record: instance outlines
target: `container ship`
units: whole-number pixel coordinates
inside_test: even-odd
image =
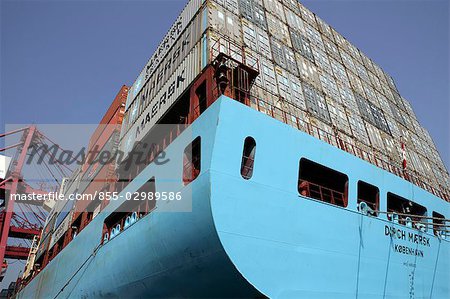
[[[419,123],[409,102],[400,95],[393,79],[361,51],[317,16],[296,0],[190,0],[172,26],[131,87],[122,87],[91,138],[88,147],[118,154],[116,159],[104,164],[86,162],[64,181],[61,194],[93,194],[91,201],[58,201],[48,217],[35,249],[30,254],[25,271],[16,288],[15,298],[111,298],[146,297],[322,298],[450,298],[450,245],[449,241],[450,193],[449,175],[429,133]],[[109,194],[113,200],[102,200]]]

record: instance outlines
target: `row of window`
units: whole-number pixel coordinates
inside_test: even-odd
[[[381,213],[386,213],[389,220],[397,223],[424,231],[427,231],[428,219],[432,219],[434,233],[442,235],[446,231],[445,218],[442,214],[432,211],[432,217],[427,217],[427,209],[424,207],[412,201],[390,192],[387,193],[387,212],[380,211],[380,195],[379,188],[373,185],[363,181],[358,181],[357,186],[357,196],[358,210],[364,214],[376,217]],[[302,157],[299,163],[298,186],[298,191],[301,196],[307,197],[339,206],[344,208],[348,206],[348,187],[349,181],[348,176],[342,173]],[[256,144],[255,140],[251,137],[247,137],[244,142],[241,166],[241,176],[247,180],[252,177],[255,158]]]
[[[380,211],[380,193],[378,187],[363,181],[357,181],[357,196],[358,210],[364,214],[376,217],[381,213],[386,213],[388,219],[399,224],[426,231],[429,224],[428,219],[432,218],[434,234],[439,235],[446,230],[445,219],[443,215],[433,211],[432,217],[427,217],[427,209],[421,205],[390,192],[387,193],[387,212]],[[349,180],[347,175],[302,157],[299,162],[298,191],[300,195],[346,208],[348,204],[348,188]],[[122,206],[105,219],[104,233],[110,235],[114,228],[124,228],[126,220],[134,214],[141,218],[155,208],[155,201],[147,201],[142,202],[136,201],[125,201]],[[201,168],[201,139],[199,135],[185,149],[183,155],[183,184],[187,185],[199,176]],[[256,152],[256,142],[254,138],[248,136],[244,141],[240,171],[243,178],[247,180],[252,179]],[[136,192],[155,192],[155,179],[153,177]]]

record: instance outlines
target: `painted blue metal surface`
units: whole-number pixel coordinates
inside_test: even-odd
[[[18,298],[141,297],[254,297],[260,294],[273,298],[450,298],[450,254],[449,241],[436,238],[430,230],[426,233],[393,224],[382,214],[377,217],[363,216],[356,209],[357,180],[363,180],[380,188],[380,209],[386,211],[386,192],[392,192],[426,206],[429,216],[433,210],[450,217],[450,207],[448,203],[413,185],[387,172],[228,98],[222,97],[206,110],[192,126],[192,131],[184,132],[166,151],[170,161],[167,169],[150,164],[123,192],[135,191],[149,178],[155,175],[157,191],[162,177],[166,179],[170,169],[179,169],[175,174],[172,170],[170,176],[173,182],[170,186],[185,195],[192,196],[192,210],[188,212],[171,212],[167,207],[172,202],[158,202],[156,210],[130,226],[91,255],[101,240],[103,221],[121,202],[112,202],[105,212],[100,214],[19,294]],[[347,174],[349,178],[349,203],[347,209],[299,196],[297,186],[299,161],[302,156]],[[201,136],[202,156],[201,175],[187,186],[183,186],[181,180],[182,150],[197,136]],[[240,176],[243,143],[247,136],[252,136],[257,144],[253,176],[249,181]],[[429,246],[416,244],[408,239],[399,239],[385,234],[385,228],[396,227],[408,233],[418,234],[429,239]],[[399,252],[399,246],[411,247],[421,251],[423,256],[412,255]]]

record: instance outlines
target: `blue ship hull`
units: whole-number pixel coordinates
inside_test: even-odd
[[[266,296],[273,298],[450,298],[450,252],[449,241],[435,236],[430,228],[426,234],[389,221],[384,213],[374,217],[363,215],[357,211],[357,181],[362,180],[380,187],[380,210],[386,211],[386,193],[392,192],[426,207],[429,213],[436,211],[449,217],[450,205],[444,201],[400,178],[226,97],[221,97],[194,122],[190,131],[182,134],[167,148],[166,155],[171,159],[167,166],[149,165],[123,192],[135,191],[150,177],[155,176],[158,191],[179,191],[187,197],[192,197],[192,212],[170,212],[170,206],[176,202],[158,202],[156,210],[147,215],[99,248],[104,220],[121,202],[113,202],[101,213],[18,294],[16,298],[38,298],[209,297],[233,297],[252,298]],[[297,187],[299,161],[302,156],[349,175],[348,206],[344,208],[300,196]],[[181,184],[182,150],[197,136],[201,136],[202,163],[200,175],[186,187]],[[248,135],[256,139],[257,147],[253,176],[249,181],[240,176],[243,142]],[[397,227],[407,236],[411,233],[427,239],[429,244],[420,243],[408,238],[400,238],[385,232]],[[178,179],[179,184],[168,184],[158,183],[159,178],[166,177],[169,169],[178,169],[169,176]]]

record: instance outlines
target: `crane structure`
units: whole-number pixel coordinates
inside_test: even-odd
[[[32,154],[32,150],[36,154],[36,148],[44,145],[51,144],[55,145],[62,150],[60,147],[39,131],[35,125],[30,126],[0,134],[0,138],[21,134],[17,143],[0,148],[0,153],[10,150],[11,151],[16,151],[9,168],[5,170],[5,177],[0,179],[0,260],[1,264],[0,281],[2,280],[6,272],[8,265],[8,260],[27,260],[33,243],[39,238],[46,219],[47,213],[51,207],[51,203],[43,201],[28,201],[24,202],[13,200],[11,194],[39,194],[44,195],[57,190],[61,183],[63,177],[66,177],[71,171],[69,167],[61,163],[48,163],[52,158],[55,162],[55,158],[50,156],[56,154],[49,151],[40,153],[40,164],[31,167],[40,168],[39,173],[44,174],[39,186],[27,182],[24,172],[24,166],[28,164],[27,157]]]

